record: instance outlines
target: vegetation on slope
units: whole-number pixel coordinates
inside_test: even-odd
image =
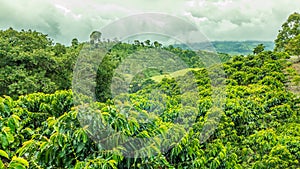
[[[102,46],[110,46],[110,42],[99,42],[100,34],[96,32],[89,43],[79,44],[74,38],[72,47],[55,44],[44,35],[33,31],[24,31],[18,32],[11,29],[1,32],[1,63],[0,74],[1,95],[10,95],[0,98],[0,168],[300,168],[300,121],[299,98],[288,90],[285,85],[289,80],[284,71],[289,65],[286,59],[292,54],[298,54],[288,46],[275,52],[259,50],[247,56],[235,56],[228,60],[228,55],[223,55],[226,63],[209,65],[200,58],[198,52],[171,47],[164,47],[156,43],[152,45],[130,44],[115,42],[106,55],[100,67],[96,67],[96,102],[89,102],[89,98],[85,98],[88,104],[78,105],[75,95],[79,91],[63,90],[70,88],[73,67],[80,50],[82,55],[88,57],[94,55],[85,55],[86,49],[90,49],[91,53],[97,56]],[[172,78],[164,78],[156,81],[150,79],[165,73],[160,70],[147,70],[133,80],[130,91],[112,97],[110,86],[114,72],[126,58],[139,51],[151,49],[164,50],[174,53],[190,67],[186,72],[181,72]],[[215,106],[214,93],[226,92],[226,97],[221,107]],[[136,138],[140,140],[152,140],[151,144],[145,144],[124,139],[125,137]],[[294,46],[299,33],[288,40]],[[206,54],[204,57],[214,58],[215,54]],[[85,62],[84,68],[95,68]],[[188,92],[196,86],[197,93]],[[215,84],[227,84],[224,88]],[[215,67],[223,67],[225,75],[222,70]],[[190,74],[195,78],[187,78]],[[153,94],[152,91],[161,91]]]

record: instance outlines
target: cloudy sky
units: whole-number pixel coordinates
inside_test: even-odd
[[[0,11],[0,29],[6,29],[10,27],[17,29],[32,29],[40,31],[47,34],[57,42],[69,44],[72,38],[76,37],[81,41],[86,41],[93,30],[100,30],[108,25],[119,21],[126,17],[141,15],[145,13],[152,13],[167,14],[184,20],[194,25],[210,40],[274,40],[280,27],[290,14],[294,12],[300,12],[300,0],[203,0],[113,0],[17,0],[1,0]],[[127,30],[134,30],[138,34],[138,30],[134,29],[135,25],[133,21],[125,25]],[[170,22],[169,24],[173,23],[172,27],[178,27],[175,22]],[[118,32],[118,29],[113,30]]]

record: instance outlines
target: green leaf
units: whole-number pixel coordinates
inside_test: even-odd
[[[84,131],[83,129],[81,133],[83,141],[85,144],[88,140],[88,137],[85,131],[87,127],[85,129],[84,127]]]
[[[5,151],[1,150],[0,151],[0,156],[4,157],[8,159],[9,159],[9,157],[7,153]]]
[[[35,140],[31,140],[24,142],[22,147],[19,149],[18,149],[16,153],[19,153],[19,156],[21,156],[25,153],[31,148],[33,147],[34,141]]]
[[[109,160],[108,162],[112,168],[116,168],[115,167],[117,163],[115,160]]]
[[[29,165],[28,161],[23,158],[18,157],[14,156],[12,159],[13,162],[16,162],[23,165],[27,167],[29,167]]]
[[[5,133],[6,137],[6,139],[9,143],[13,143],[14,142],[14,138],[12,134],[10,132],[10,128],[9,127],[5,127],[1,130]]]
[[[61,151],[59,154],[60,159],[61,158],[65,157],[66,153],[65,151]]]
[[[5,136],[7,136],[7,139],[9,143],[13,143],[14,142],[14,138],[12,134],[10,133],[9,133]]]
[[[27,168],[23,165],[15,162],[13,162],[9,164],[9,169],[25,169]]]
[[[78,153],[84,148],[85,144],[83,143],[79,143],[79,144],[76,150],[76,153]]]
[[[57,140],[58,138],[58,143],[60,147],[63,147],[64,141],[63,135],[61,133],[59,136],[58,134]]]
[[[6,148],[9,144],[5,135],[0,133],[1,137],[1,141],[2,147]]]
[[[19,121],[21,121],[20,117],[16,115],[12,115],[13,118]]]
[[[34,133],[35,132],[31,129],[27,127],[27,129],[26,127],[23,131],[27,132],[28,134],[33,135]]]
[[[8,123],[8,125],[10,129],[10,131],[15,132],[16,126],[15,127],[15,122],[13,118],[9,118]]]
[[[0,161],[0,168],[4,168],[4,165],[1,159]]]

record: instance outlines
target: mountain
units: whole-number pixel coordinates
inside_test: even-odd
[[[172,46],[177,47],[179,47],[185,49],[191,48],[194,50],[201,50],[216,51],[221,53],[225,53],[235,55],[244,55],[251,54],[253,50],[258,44],[262,44],[265,46],[265,50],[273,50],[274,48],[274,42],[270,41],[213,41],[209,43],[206,42],[192,43],[188,46],[185,44],[176,44]]]

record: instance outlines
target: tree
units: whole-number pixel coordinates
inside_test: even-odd
[[[262,52],[263,50],[264,52],[265,46],[262,44],[260,44],[256,46],[253,51],[253,54],[257,54]]]
[[[37,92],[52,93],[59,89],[69,89],[71,86],[71,82],[73,69],[78,53],[81,50],[67,47],[60,43],[55,43],[45,35],[39,32],[28,30],[30,31],[21,31],[19,32],[11,28],[4,31],[0,31],[0,73],[0,95],[8,95],[14,99],[21,95]]]
[[[77,47],[79,43],[78,39],[76,38],[74,38],[74,40],[73,38],[71,42],[72,46],[72,47],[77,48]]]
[[[298,56],[299,59],[300,56],[300,34],[298,35],[294,38],[289,41],[285,46],[286,51],[289,53],[289,54]]]
[[[275,51],[285,51],[285,46],[290,40],[294,38],[298,35],[300,34],[300,14],[295,12],[296,13],[291,14],[288,18],[286,22],[282,25],[282,28],[279,32],[275,41]]]
[[[140,44],[139,40],[134,40],[134,44],[137,46],[140,46]]]
[[[54,47],[53,46],[53,50],[55,54],[55,56],[58,56],[66,53],[66,47],[60,43],[56,43]]]
[[[148,40],[144,41],[144,42],[146,46],[150,46],[150,42],[152,41],[149,40]]]
[[[153,45],[154,45],[155,48],[161,48],[162,44],[158,43],[160,42],[154,41]]]
[[[102,33],[98,31],[93,31],[90,35],[90,40],[91,44],[99,43],[101,40]]]

